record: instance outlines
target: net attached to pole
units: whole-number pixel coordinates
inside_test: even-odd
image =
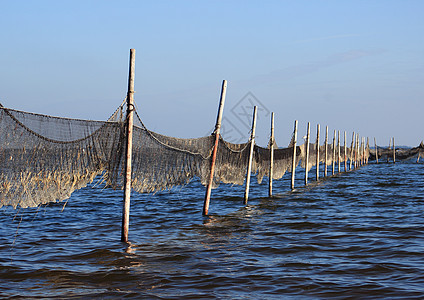
[[[206,185],[209,179],[211,163],[211,156],[214,145],[214,135],[205,137],[189,139],[174,138],[156,133],[147,129],[137,114],[137,122],[134,128],[133,143],[132,180],[132,186],[135,191],[142,193],[159,191],[169,189],[175,186],[184,185],[188,183],[192,178],[196,177],[200,179],[201,184]],[[214,173],[214,181],[212,185],[213,188],[219,187],[219,182],[243,185],[245,175],[248,157],[248,143],[240,144],[234,144],[224,141],[220,136]]]
[[[119,143],[122,135],[122,122],[109,122],[91,121],[54,117],[38,114],[28,113],[0,107],[0,207],[7,205],[14,207],[35,207],[50,202],[60,201],[68,198],[73,191],[82,187],[93,181],[95,177],[108,169],[114,169],[114,162],[120,159],[121,147]]]

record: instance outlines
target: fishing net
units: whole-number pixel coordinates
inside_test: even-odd
[[[273,179],[275,180],[279,179],[283,177],[287,170],[291,171],[293,163],[293,158],[294,150],[293,145],[292,147],[284,148],[274,149],[273,162]],[[256,145],[254,151],[255,158],[252,166],[252,170],[255,175],[257,172],[257,180],[260,185],[265,175],[269,178],[270,165],[271,159],[271,150],[268,148],[263,148]],[[298,145],[296,148],[296,166],[298,165],[301,158],[301,149]]]
[[[122,133],[122,125],[118,122],[105,122],[60,118],[43,115],[17,111],[0,107],[0,206],[9,205],[13,207],[32,207],[51,202],[65,200],[75,190],[85,186],[110,166],[120,155],[121,148],[118,142]],[[117,113],[111,118],[116,118]]]
[[[85,186],[94,180],[96,176],[101,174],[106,186],[121,189],[123,182],[126,124],[123,114],[126,108],[122,104],[107,121],[94,121],[54,117],[8,109],[0,106],[0,207],[7,205],[14,207],[33,207],[50,202],[61,201],[70,197],[72,192]],[[132,173],[132,187],[136,192],[145,193],[160,191],[187,184],[194,178],[198,178],[202,185],[207,185],[210,177],[212,154],[215,142],[215,133],[209,136],[190,139],[182,139],[167,136],[148,130],[136,112],[135,124],[133,132]],[[252,143],[233,144],[219,137],[212,187],[216,188],[221,183],[243,185],[246,177],[249,155]],[[296,147],[296,164],[308,169],[317,164],[317,152],[319,152],[319,162],[330,164],[347,160],[353,161],[372,155],[368,143],[364,147],[353,141],[345,156],[344,148],[337,144],[333,143],[317,147],[316,143],[309,143],[308,162],[306,162],[307,143]],[[273,150],[273,179],[281,179],[286,171],[292,169],[294,138],[288,148],[277,148]],[[271,149],[254,145],[252,167],[252,173],[257,176],[257,180],[260,184],[265,176],[269,177]],[[424,152],[424,144],[418,147],[397,152],[400,157],[422,156]],[[390,149],[380,149],[378,155],[390,155]]]

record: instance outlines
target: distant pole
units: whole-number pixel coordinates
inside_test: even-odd
[[[376,138],[374,137],[375,150],[376,160],[377,165],[378,163],[378,147],[376,142]]]
[[[126,243],[128,242],[129,224],[130,204],[132,169],[131,171],[132,155],[133,127],[134,96],[135,63],[135,49],[130,49],[129,74],[128,80],[127,103],[126,138],[126,152],[125,167],[124,190],[124,194],[123,211],[121,233],[121,241]]]
[[[368,154],[370,153],[369,148],[370,148],[369,145],[369,137],[367,137],[366,148],[367,151],[368,149]],[[366,158],[366,164],[368,164],[369,156],[370,155],[367,155]]]
[[[354,142],[355,132],[352,133],[352,138],[350,151],[350,155],[349,170],[352,170],[352,166],[354,155]]]
[[[391,139],[389,139],[389,145],[387,153],[387,163],[389,163],[390,152],[391,148]]]
[[[347,172],[347,138],[346,131],[344,131],[344,171]]]
[[[361,161],[362,154],[361,153],[361,144],[359,134],[357,135],[358,137],[358,159],[359,167],[361,167],[362,166]]]
[[[269,177],[269,197],[273,196],[272,195],[272,191],[273,175],[273,170],[274,152],[274,112],[272,112],[271,115],[271,127],[270,146],[270,158]]]
[[[341,170],[341,150],[340,135],[340,131],[338,131],[338,140],[337,144],[338,150],[338,171],[340,174]]]
[[[332,165],[332,175],[336,174],[335,173],[335,164],[336,148],[336,130],[334,130],[333,141],[333,148]]]
[[[310,122],[308,122],[307,125],[307,130],[306,147],[306,156],[305,173],[305,185],[307,185],[308,181],[308,174],[309,156],[309,149],[310,131]]]
[[[397,162],[396,161],[396,157],[395,146],[395,139],[393,136],[393,163]]]
[[[221,125],[222,118],[225,100],[226,94],[227,85],[227,81],[223,80],[222,84],[220,100],[218,113],[216,123],[214,134],[215,136],[215,141],[211,161],[211,165],[210,174],[205,197],[203,209],[203,215],[208,215],[212,185],[213,184],[214,172],[219,141]]]
[[[257,106],[254,106],[253,117],[251,133],[250,144],[250,151],[248,165],[246,177],[246,182],[244,198],[244,204],[247,205],[249,192],[252,163],[254,150],[255,140],[256,119],[257,115]]]
[[[294,186],[295,180],[295,173],[296,165],[297,145],[296,147],[297,140],[297,136],[298,120],[295,120],[294,127],[294,134],[293,141],[294,139],[293,148],[293,158],[292,163],[291,182],[291,188],[293,191],[295,184]]]
[[[317,131],[316,148],[316,179],[318,182],[319,178],[319,173],[320,155],[320,124],[317,124]]]
[[[353,145],[355,153],[354,157],[353,166],[356,169],[358,166],[358,148],[357,150],[358,138],[356,133],[354,138],[355,140],[355,141],[354,145]]]
[[[328,126],[326,126],[325,141],[325,161],[324,166],[325,164],[324,173],[324,177],[327,177],[328,167]]]

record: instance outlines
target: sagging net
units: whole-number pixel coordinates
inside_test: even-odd
[[[116,122],[105,122],[60,118],[8,109],[0,106],[0,206],[9,205],[15,207],[33,207],[53,201],[67,199],[74,190],[82,188],[93,181],[95,177],[110,167],[121,155],[121,145],[117,143],[122,135],[122,123]]]
[[[100,175],[107,187],[122,188],[125,145],[126,124],[123,114],[125,108],[122,104],[107,121],[92,121],[54,117],[8,109],[0,106],[0,206],[24,207],[32,207],[69,198],[72,192],[87,185]],[[215,133],[209,136],[191,139],[181,139],[158,134],[147,129],[136,114],[137,118],[133,131],[132,187],[136,192],[147,193],[164,190],[189,183],[194,178],[199,178],[201,184],[206,185],[210,176],[211,158],[215,140]],[[215,188],[221,183],[243,185],[246,175],[251,143],[233,144],[220,137],[218,147],[212,187]],[[345,157],[344,147],[335,144],[319,145],[310,143],[308,161],[306,166],[306,143],[296,147],[296,164],[309,169],[317,164],[317,153],[319,153],[318,163],[324,163],[326,158],[327,165],[337,161],[354,160],[371,155],[368,144],[365,149],[352,141],[351,147],[347,148]],[[280,179],[287,171],[291,172],[293,160],[294,148],[292,143],[286,148],[274,148],[273,179]],[[253,176],[257,175],[257,180],[260,184],[264,177],[269,177],[271,150],[254,145],[252,170]],[[424,144],[403,153],[404,157],[423,154]]]

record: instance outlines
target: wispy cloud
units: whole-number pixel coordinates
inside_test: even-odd
[[[362,35],[358,34],[343,34],[341,35],[336,35],[321,37],[307,39],[295,41],[291,43],[293,44],[308,43],[310,42],[321,41],[339,39],[354,37],[358,37]]]

